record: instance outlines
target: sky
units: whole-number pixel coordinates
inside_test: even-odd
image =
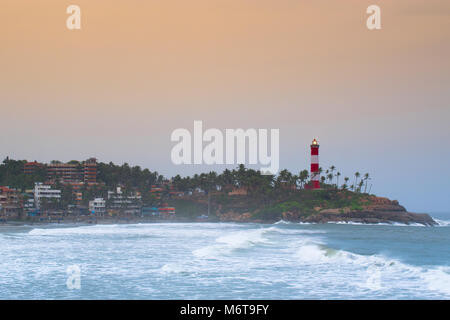
[[[340,1],[272,0],[111,0],[105,1],[75,0],[2,0],[0,7],[0,157],[41,161],[83,159],[93,156],[104,162],[127,163],[148,168],[169,176],[221,169],[214,166],[196,165],[175,166],[171,161],[170,153],[174,143],[170,141],[171,132],[179,127],[193,131],[193,120],[202,120],[204,128],[263,128],[280,130],[280,166],[296,173],[309,166],[309,145],[314,137],[320,141],[320,164],[324,169],[334,164],[344,176],[352,178],[355,171],[371,174],[372,193],[398,200],[410,211],[423,212],[450,211],[450,2],[446,0],[406,0],[386,1],[344,0]],[[81,9],[81,30],[66,29],[66,7],[76,3]],[[367,7],[373,3],[381,7],[381,30],[367,30]]]

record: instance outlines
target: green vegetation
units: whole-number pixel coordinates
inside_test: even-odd
[[[46,172],[45,168],[40,169],[33,175],[24,175],[24,164],[28,161],[24,160],[12,160],[7,157],[0,166],[0,186],[8,186],[22,190],[31,189],[34,187],[34,183],[38,181],[44,181],[46,177]]]
[[[163,203],[168,203],[176,208],[177,214],[191,218],[203,214],[211,216],[225,212],[250,213],[256,218],[267,219],[278,218],[284,212],[293,212],[304,215],[311,215],[323,209],[337,209],[348,208],[354,211],[363,210],[363,201],[368,198],[367,190],[372,188],[367,184],[370,179],[368,172],[363,176],[358,172],[354,173],[353,185],[348,187],[349,178],[344,176],[344,184],[339,185],[340,173],[334,165],[327,169],[319,168],[319,172],[323,174],[321,178],[321,190],[309,190],[309,171],[303,170],[296,175],[284,169],[277,175],[262,175],[260,171],[246,168],[243,164],[232,170],[227,169],[220,173],[213,172],[198,174],[188,177],[175,176],[170,181],[158,173],[136,166],[131,167],[126,163],[119,165],[111,163],[97,163],[97,180],[99,184],[92,186],[83,185],[79,191],[83,194],[82,204],[87,206],[89,200],[99,197],[107,198],[107,192],[121,186],[125,196],[133,192],[141,192],[143,206],[157,206]],[[44,166],[32,175],[24,175],[25,160],[13,160],[6,158],[0,166],[0,185],[5,185],[22,190],[34,188],[34,182],[46,182],[46,167]],[[75,202],[75,193],[72,186],[57,182],[54,188],[62,190],[61,202],[43,204],[54,209],[65,208]],[[152,185],[159,185],[163,190],[158,197],[151,193]],[[170,191],[182,192],[184,197],[171,196]],[[233,190],[244,191],[243,195],[228,195]],[[72,160],[70,163],[82,166],[83,162]]]
[[[175,207],[177,211],[177,215],[185,217],[190,219],[194,219],[202,214],[207,214],[208,210],[207,205],[207,203],[203,203],[184,199],[173,199],[169,200],[169,205]]]
[[[348,208],[353,211],[361,211],[363,208],[363,202],[368,202],[370,197],[366,194],[361,194],[343,190],[337,190],[329,189],[327,190],[301,190],[274,204],[257,211],[253,214],[253,218],[264,219],[280,219],[283,212],[290,212],[306,216],[312,215],[321,210],[328,209],[339,209],[339,213],[344,213],[344,208]]]

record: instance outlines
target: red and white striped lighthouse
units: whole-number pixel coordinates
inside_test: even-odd
[[[311,147],[311,175],[310,173],[312,184],[312,189],[319,189],[320,187],[320,183],[319,178],[320,180],[319,165],[319,145],[316,139],[314,139],[310,147]]]

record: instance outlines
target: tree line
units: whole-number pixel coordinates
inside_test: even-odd
[[[231,189],[245,187],[249,194],[265,194],[272,190],[285,190],[304,189],[309,181],[310,175],[308,170],[302,170],[298,174],[294,174],[286,169],[280,171],[278,175],[262,175],[259,170],[249,169],[242,164],[233,170],[225,169],[220,175],[213,171],[206,173],[196,174],[192,176],[182,177],[179,174],[172,178],[172,182],[176,189],[182,191],[193,191],[198,188],[205,191],[214,190],[220,190],[231,191]],[[328,169],[319,168],[319,172],[321,176],[321,187],[325,189],[340,189],[366,193],[369,187],[368,183],[371,179],[369,173],[364,174],[361,178],[360,172],[355,172],[353,184],[349,185],[350,177],[344,177],[344,184],[339,184],[341,174],[334,165]]]
[[[194,191],[200,189],[206,192],[221,190],[227,192],[237,188],[245,188],[249,195],[263,198],[271,194],[288,190],[304,189],[309,181],[310,175],[308,170],[303,170],[295,174],[285,169],[280,171],[278,175],[263,175],[260,171],[247,168],[242,164],[233,170],[225,169],[221,174],[214,171],[183,177],[177,175],[171,179],[171,184],[175,190],[185,192]],[[80,191],[83,195],[83,203],[86,204],[95,197],[107,197],[107,192],[121,185],[125,194],[137,191],[141,193],[144,205],[156,205],[157,201],[150,191],[152,185],[162,185],[167,179],[156,171],[151,171],[147,169],[143,169],[139,166],[131,166],[127,163],[117,165],[111,162],[107,163],[99,162],[97,166],[97,180],[100,184],[93,186],[83,185]],[[25,160],[12,160],[7,157],[0,166],[0,185],[5,185],[21,190],[32,189],[35,182],[45,182],[47,177],[45,168],[38,169],[33,175],[24,175]],[[368,173],[362,175],[358,172],[354,173],[353,177],[343,177],[343,184],[341,174],[334,165],[327,169],[319,168],[322,189],[335,189],[350,190],[356,192],[370,193],[371,187],[368,182],[372,179]],[[62,197],[61,201],[64,205],[74,203],[75,199],[73,187],[56,182],[55,188],[62,190]],[[80,163],[74,159],[71,163]],[[164,191],[168,191],[166,183]]]

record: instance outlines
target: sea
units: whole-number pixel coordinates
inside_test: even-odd
[[[442,215],[437,220],[440,226],[401,225],[325,224],[304,224],[281,221],[274,224],[230,223],[165,223],[98,225],[74,225],[0,226],[0,299],[391,299],[450,299],[450,214]]]

